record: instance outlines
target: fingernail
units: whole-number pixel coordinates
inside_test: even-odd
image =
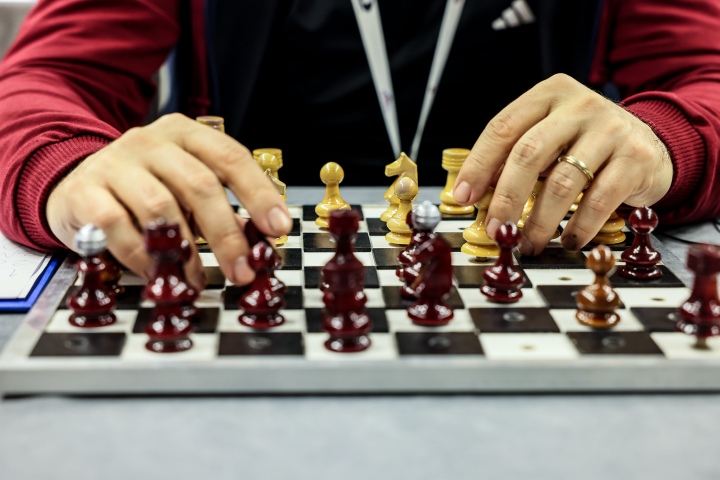
[[[577,244],[576,240],[569,236],[568,236],[564,238],[563,238],[561,242],[562,245],[565,249],[570,250],[576,250],[577,248]]]
[[[453,189],[453,196],[456,201],[461,204],[466,204],[469,200],[471,193],[471,187],[467,182],[463,181]]]
[[[495,218],[491,218],[487,223],[486,228],[486,232],[490,238],[494,240],[498,229],[501,224],[500,221]]]
[[[534,247],[533,246],[530,242],[525,239],[523,239],[520,245],[519,250],[521,254],[525,256],[529,256],[533,255],[534,251]]]
[[[253,280],[254,276],[254,272],[250,268],[248,264],[247,256],[241,256],[236,259],[234,267],[235,283],[242,285],[246,284]]]
[[[288,215],[288,214],[278,207],[273,207],[270,211],[268,217],[269,222],[271,227],[274,231],[273,233],[281,235],[287,233],[291,230],[292,226],[292,219]]]

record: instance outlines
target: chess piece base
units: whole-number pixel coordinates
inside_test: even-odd
[[[401,245],[408,245],[410,242],[412,237],[411,233],[405,234],[390,232],[385,236],[385,240],[390,243]]]
[[[318,227],[322,228],[327,229],[329,224],[328,223],[328,218],[322,217],[318,217],[317,219],[316,217],[315,223]]]
[[[151,337],[149,341],[146,344],[146,349],[156,353],[175,353],[189,350],[193,346],[193,342],[188,337],[184,337],[170,340],[154,338]]]
[[[466,242],[461,248],[461,252],[472,256],[484,258],[485,257],[495,257],[499,256],[500,252],[499,247],[492,245],[476,245]]]
[[[280,313],[258,314],[254,314],[244,313],[239,316],[239,321],[241,324],[254,329],[267,329],[281,325],[286,321]]]
[[[440,326],[447,325],[452,319],[454,315],[452,308],[442,302],[433,303],[429,302],[417,302],[407,309],[409,317],[414,324],[424,326]]]
[[[475,213],[475,209],[473,205],[465,206],[456,205],[445,203],[441,203],[439,207],[440,212],[444,214],[451,215],[467,215]]]
[[[500,289],[486,284],[481,286],[480,291],[490,299],[494,303],[513,303],[519,301],[523,295],[521,289],[517,289],[513,288],[509,289]]]
[[[84,328],[95,328],[107,326],[116,323],[116,318],[113,313],[107,313],[95,315],[84,315],[73,313],[69,319],[69,323],[74,326]]]
[[[284,235],[276,239],[275,244],[277,246],[279,246],[285,244],[288,240],[288,236],[286,235]]]
[[[626,237],[625,233],[618,231],[620,232],[606,233],[600,233],[593,238],[591,242],[607,245],[617,244],[625,241]]]
[[[694,335],[699,338],[714,336],[720,335],[720,325],[717,325],[709,323],[693,323],[683,318],[682,318],[676,322],[676,328],[677,330],[689,335]]]
[[[605,329],[612,328],[620,322],[620,316],[615,313],[601,314],[580,310],[576,311],[576,319],[582,324],[589,327],[597,329]]]
[[[325,348],[331,351],[342,353],[352,353],[365,350],[371,346],[371,340],[366,334],[351,338],[336,338],[332,337],[324,343]]]
[[[400,293],[401,297],[406,299],[415,300],[417,299],[417,295],[415,291],[406,285],[404,285],[400,287]]]
[[[662,272],[659,267],[655,266],[648,267],[624,265],[618,269],[618,274],[626,278],[642,280],[652,279],[662,278]]]

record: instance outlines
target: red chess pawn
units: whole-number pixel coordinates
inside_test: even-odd
[[[286,289],[285,285],[275,277],[274,273],[282,264],[280,257],[269,242],[259,231],[254,223],[250,219],[245,226],[245,233],[251,247],[248,263],[250,267],[255,273],[255,278],[239,299],[239,306],[243,311],[239,317],[240,323],[247,326],[258,329],[265,329],[284,324],[284,318],[278,311],[286,306],[283,294]]]
[[[695,347],[701,349],[707,349],[707,337],[720,335],[720,300],[718,293],[717,275],[720,271],[720,247],[713,245],[694,245],[689,248],[687,264],[688,268],[696,274],[691,294],[688,300],[680,307],[679,312],[681,318],[675,325],[680,332],[697,336],[697,341]]]
[[[662,272],[657,265],[661,260],[661,254],[652,247],[650,240],[650,234],[658,226],[658,218],[655,212],[647,206],[643,206],[634,210],[628,218],[630,227],[635,234],[632,246],[627,249],[621,254],[621,259],[627,264],[619,268],[618,274],[627,278],[642,280],[649,279],[656,279],[662,277]]]
[[[421,264],[419,275],[411,287],[417,293],[417,301],[408,308],[408,316],[415,324],[427,326],[440,326],[448,324],[454,316],[453,310],[445,301],[452,288],[452,271],[451,254],[452,250],[449,244],[436,233],[429,233],[427,238],[415,251],[415,260]],[[423,202],[414,212],[413,221],[420,228],[432,232],[441,219],[438,207],[429,202]]]
[[[410,286],[415,282],[419,274],[421,264],[415,260],[415,252],[420,244],[427,240],[432,231],[427,229],[420,229],[413,220],[413,214],[415,210],[407,213],[406,222],[412,231],[411,241],[406,248],[399,253],[398,258],[400,265],[396,271],[397,277],[405,283],[400,289],[400,295],[407,299],[416,300],[416,293]]]
[[[104,232],[93,225],[88,224],[80,229],[75,238],[77,248],[82,257],[76,263],[76,268],[82,278],[81,286],[68,300],[67,305],[73,312],[68,320],[73,326],[90,328],[106,326],[116,322],[116,318],[112,311],[116,305],[115,295],[113,290],[108,287],[104,280],[106,273],[110,267],[103,257],[103,253],[107,247],[107,241]]]
[[[144,297],[154,302],[155,306],[152,313],[152,320],[145,328],[150,340],[146,343],[146,349],[160,353],[168,353],[184,351],[192,347],[192,342],[189,336],[193,329],[191,320],[187,314],[187,310],[197,296],[197,292],[187,283],[183,269],[184,262],[187,257],[187,247],[182,239],[179,224],[167,224],[164,219],[160,219],[144,228],[144,241],[146,250],[155,263],[155,275],[144,289]]]
[[[107,250],[100,254],[102,259],[107,264],[107,268],[103,274],[103,280],[107,287],[113,292],[116,297],[124,292],[124,286],[119,283],[122,277],[122,270],[117,262]]]
[[[329,230],[336,243],[336,253],[322,269],[322,281],[325,286],[323,290],[323,301],[326,307],[323,316],[323,330],[331,336],[324,344],[327,349],[337,352],[357,352],[367,349],[371,343],[369,336],[373,324],[365,309],[367,299],[364,293],[365,268],[354,254],[354,244],[359,226],[359,214],[353,210],[334,210],[329,216]]]
[[[514,264],[512,250],[518,246],[522,239],[522,233],[514,223],[508,222],[499,227],[496,237],[496,242],[500,248],[500,254],[495,264],[485,270],[483,276],[485,282],[479,290],[488,297],[491,301],[499,303],[515,303],[523,296],[521,288],[524,282],[523,274]]]

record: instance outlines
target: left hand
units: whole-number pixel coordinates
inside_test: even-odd
[[[459,173],[454,190],[455,201],[466,206],[477,202],[496,178],[497,182],[486,220],[487,234],[494,239],[499,226],[507,221],[517,221],[538,177],[547,172],[547,177],[523,232],[522,254],[535,255],[541,252],[550,240],[576,198],[586,186],[588,179],[580,169],[566,162],[556,162],[559,156],[568,154],[583,162],[596,177],[584,193],[582,200],[563,232],[562,243],[565,248],[575,250],[587,244],[597,233],[609,216],[623,203],[633,206],[652,205],[660,200],[670,189],[673,176],[673,167],[666,147],[649,126],[627,111],[566,75],[558,74],[540,83],[514,101],[489,122],[477,141]]]

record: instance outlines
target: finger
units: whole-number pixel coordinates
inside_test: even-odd
[[[287,207],[272,183],[258,166],[248,149],[229,136],[201,125],[181,115],[176,114],[163,117],[149,127],[159,131],[172,141],[207,165],[218,177],[223,185],[227,185],[235,194],[249,213],[260,230],[269,235],[278,236],[289,233],[292,227],[292,221]]]
[[[557,162],[547,177],[523,230],[523,241],[519,249],[523,255],[535,255],[541,252],[553,236],[558,226],[579,194],[584,189],[588,182],[588,178],[579,168],[564,161]],[[596,173],[613,152],[613,140],[606,137],[590,134],[580,136],[577,142],[569,148],[568,154],[585,164],[590,171]]]
[[[71,246],[75,249],[74,236],[78,229],[87,224],[91,223],[102,230],[107,238],[108,249],[119,262],[148,281],[153,272],[153,266],[150,258],[145,250],[142,236],[135,226],[134,222],[126,208],[106,189],[98,186],[89,186],[70,197],[70,208],[74,213],[72,223],[73,232],[71,237],[67,239],[61,239],[65,244]]]
[[[487,233],[491,238],[495,238],[495,234],[500,225],[510,221],[517,221],[540,173],[556,160],[559,155],[576,136],[581,123],[561,110],[557,110],[528,130],[513,147],[504,165],[503,172],[498,181],[488,210],[487,223]]]
[[[234,212],[227,199],[227,195],[218,178],[207,166],[174,144],[166,144],[161,152],[152,153],[163,160],[148,161],[147,166],[155,176],[163,182],[179,201],[185,210],[193,213],[193,219],[214,253],[224,274],[231,282],[243,284],[250,282],[254,277],[254,273],[247,264],[248,244],[242,230],[234,219]]]
[[[568,222],[562,236],[562,243],[565,248],[572,249],[581,248],[591,241],[611,215],[631,194],[642,173],[634,171],[632,163],[612,160],[600,171],[591,185],[584,193],[578,208]]]
[[[169,223],[175,223],[179,225],[183,238],[189,240],[190,256],[184,267],[188,280],[197,288],[204,289],[205,275],[194,241],[195,238],[185,218],[184,214],[171,191],[158,179],[145,169],[128,166],[122,175],[114,175],[112,183],[107,186],[115,197],[126,206],[142,227],[161,218],[165,219]]]

